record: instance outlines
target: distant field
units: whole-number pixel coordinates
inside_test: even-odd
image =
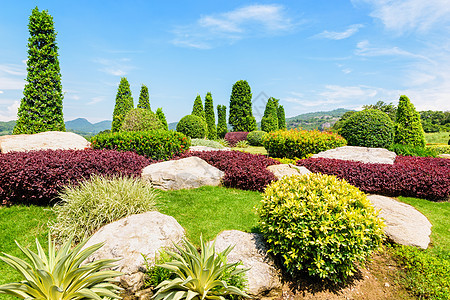
[[[450,132],[437,132],[433,133],[425,133],[425,137],[427,145],[428,144],[435,144],[433,143],[447,144],[450,138]]]

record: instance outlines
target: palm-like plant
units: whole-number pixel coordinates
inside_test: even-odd
[[[114,277],[121,275],[123,273],[102,269],[114,267],[115,260],[111,259],[98,260],[87,264],[81,265],[82,262],[93,253],[103,246],[103,244],[97,244],[81,250],[87,241],[82,242],[71,250],[72,239],[64,243],[58,251],[49,234],[48,241],[48,258],[37,239],[36,238],[37,254],[21,246],[16,240],[16,244],[32,263],[30,264],[19,258],[3,253],[0,259],[18,271],[24,277],[24,281],[0,285],[0,294],[8,294],[23,299],[52,300],[102,299],[102,297],[108,297],[116,299],[122,299],[117,294],[119,287],[112,283]]]
[[[246,298],[251,298],[238,288],[227,284],[222,278],[225,272],[230,269],[234,269],[230,275],[236,275],[248,271],[248,269],[235,269],[236,263],[232,264],[224,263],[226,257],[234,247],[229,246],[222,252],[216,255],[215,248],[215,242],[208,246],[200,237],[201,249],[200,254],[192,243],[184,239],[185,249],[175,245],[180,253],[166,251],[173,259],[173,260],[159,266],[167,269],[176,274],[177,278],[161,282],[156,288],[158,290],[153,297],[155,300],[166,299],[172,299],[176,300],[181,299],[191,300],[204,299],[211,299],[224,300],[226,295],[239,295]]]

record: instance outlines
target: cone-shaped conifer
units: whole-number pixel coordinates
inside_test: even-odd
[[[247,81],[241,80],[235,83],[232,88],[232,92],[230,98],[229,125],[230,123],[233,127],[233,131],[241,131],[248,132],[256,130],[256,121],[252,113],[252,95],[250,87]]]
[[[210,92],[208,92],[205,98],[205,119],[207,124],[208,132],[207,137],[209,140],[213,140],[217,138],[217,131],[215,121],[215,116],[213,102],[212,96]]]
[[[141,108],[151,110],[149,99],[148,87],[146,85],[142,85],[140,92],[139,100],[138,103],[137,108]]]
[[[420,115],[415,109],[414,105],[410,101],[408,97],[404,95],[402,95],[399,100],[397,111],[395,129],[394,144],[405,144],[407,145],[425,147],[425,140],[424,133],[420,119]]]
[[[120,81],[116,98],[115,106],[113,114],[112,128],[111,131],[116,132],[120,131],[124,118],[129,111],[134,108],[133,99],[131,93],[130,86],[127,79],[123,76]]]
[[[217,134],[219,138],[224,138],[226,133],[228,132],[226,120],[226,106],[224,105],[218,105],[217,108],[218,119],[217,130]]]

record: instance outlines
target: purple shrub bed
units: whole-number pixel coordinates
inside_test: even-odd
[[[235,147],[236,144],[240,141],[246,141],[247,139],[248,132],[227,132],[225,135],[224,139],[227,141],[230,147]]]
[[[264,155],[258,155],[234,151],[208,151],[204,152],[189,152],[179,157],[182,158],[193,156],[197,156],[225,173],[222,182],[224,186],[246,190],[263,191],[268,184],[276,179],[274,175],[265,168],[270,165],[279,164],[279,162],[273,159],[265,157]]]
[[[13,152],[0,155],[0,205],[23,204],[48,205],[57,201],[55,198],[62,187],[70,183],[75,184],[82,179],[89,178],[91,174],[110,175],[139,176],[143,167],[155,162],[133,152],[120,152],[112,150],[90,150],[48,150],[24,152]]]
[[[442,158],[398,156],[393,165],[385,164],[366,164],[359,162],[320,158],[311,158],[297,161],[297,165],[304,166],[313,172],[319,172],[325,174],[334,175],[347,181],[351,184],[368,193],[374,193],[389,196],[406,196],[423,198],[435,201],[445,200],[449,198],[450,194],[450,161]]]

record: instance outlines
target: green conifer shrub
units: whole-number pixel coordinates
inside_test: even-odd
[[[252,113],[252,95],[250,87],[247,81],[241,80],[235,83],[232,88],[232,92],[230,98],[229,125],[231,124],[234,132],[249,132],[253,131],[257,129],[256,121]]]
[[[226,120],[226,106],[224,105],[218,105],[217,108],[218,119],[217,130],[217,136],[222,139],[226,136],[225,135],[228,131]]]
[[[357,112],[355,111],[346,111],[335,124],[331,128],[333,132],[339,132],[339,131],[343,126],[346,120],[355,113]]]
[[[277,110],[278,124],[278,129],[282,130],[287,128],[286,124],[285,113],[284,107],[281,105],[279,105]]]
[[[215,123],[215,118],[213,102],[212,96],[210,92],[208,92],[205,98],[205,119],[207,124],[207,128],[208,132],[207,137],[208,139],[213,140],[217,138],[217,131]]]
[[[163,125],[163,128],[166,130],[168,130],[168,124],[166,120],[165,114],[163,113],[162,108],[158,108],[156,111],[156,115],[159,119]]]
[[[28,40],[27,81],[23,92],[24,96],[22,99],[18,112],[18,118],[12,134],[30,134],[48,131],[65,131],[65,126],[63,116],[63,97],[61,81],[61,76],[56,43],[56,34],[53,19],[47,10],[41,11],[37,7],[32,10],[28,27],[30,36]]]
[[[425,140],[424,133],[420,119],[420,115],[415,109],[414,105],[410,101],[408,97],[404,95],[401,95],[399,101],[397,111],[395,127],[395,135],[394,142],[397,144],[402,144],[414,146],[425,147]]]
[[[265,109],[264,114],[261,121],[261,130],[266,132],[270,132],[278,130],[278,123],[277,106],[274,98],[270,97],[267,101],[267,103]]]
[[[177,132],[180,132],[191,138],[205,138],[207,134],[207,125],[204,119],[198,116],[190,115],[188,115],[184,117],[178,122],[176,129]]]
[[[152,112],[148,109],[140,108],[131,109],[126,115],[123,121],[120,131],[148,131],[161,129],[165,129],[164,126],[158,117]]]
[[[247,142],[252,146],[262,146],[263,137],[267,134],[266,133],[265,131],[251,131],[253,132],[249,132],[247,136]]]
[[[205,119],[205,112],[203,108],[202,100],[200,96],[201,95],[197,95],[197,96],[194,102],[193,109],[191,115],[197,116],[202,118]]]
[[[149,99],[148,87],[146,85],[142,85],[141,87],[139,99],[137,107],[138,108],[146,109],[151,110]]]
[[[130,110],[134,108],[133,99],[131,93],[130,86],[127,79],[124,77],[122,77],[118,87],[118,91],[116,97],[115,107],[113,113],[112,129],[111,130],[112,132],[116,132],[120,131],[123,121],[126,115]]]

